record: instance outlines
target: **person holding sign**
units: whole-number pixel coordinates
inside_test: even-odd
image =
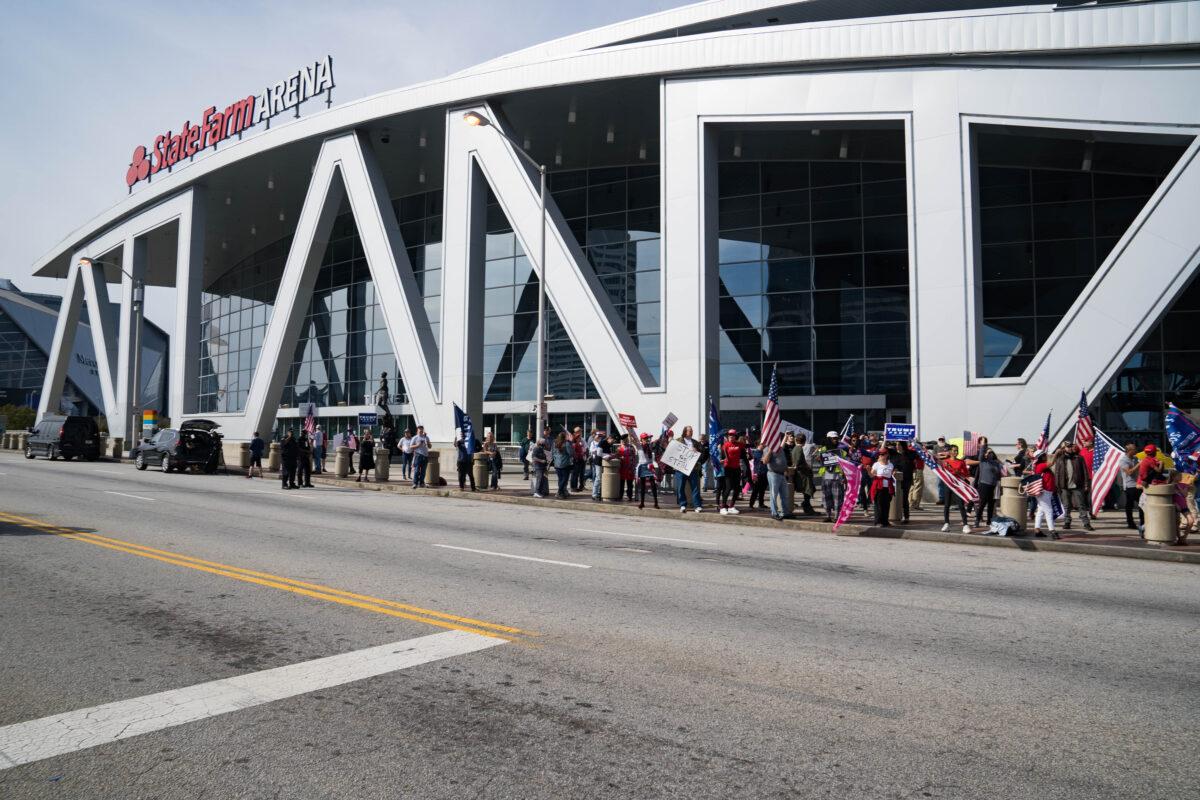
[[[681,513],[686,513],[688,504],[689,491],[696,514],[701,512],[700,482],[703,471],[704,451],[699,443],[694,437],[693,427],[685,425],[680,436],[675,441],[688,455],[695,454],[694,463],[689,471],[678,470],[678,479],[676,493]]]
[[[835,510],[840,510],[846,488],[846,479],[839,464],[839,452],[838,433],[834,431],[829,431],[826,438],[826,442],[819,450],[817,455],[820,463],[820,473],[826,522],[830,523],[834,522],[833,514]]]
[[[637,474],[639,505],[639,509],[645,508],[646,487],[649,486],[653,494],[654,508],[659,509],[657,479],[654,471],[655,457],[652,446],[651,437],[649,433],[641,433],[640,442],[637,452]]]

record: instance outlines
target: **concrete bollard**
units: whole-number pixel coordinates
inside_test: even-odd
[[[334,473],[336,478],[341,479],[347,478],[350,469],[351,449],[345,446],[341,446],[336,449],[334,468]]]
[[[386,449],[382,449],[381,453],[381,457],[376,460],[375,465],[375,482],[384,483],[389,481],[390,471],[390,461]]]
[[[1147,542],[1163,545],[1170,545],[1176,543],[1178,532],[1178,512],[1174,504],[1175,487],[1172,483],[1147,486],[1143,494],[1146,499],[1144,510],[1145,516],[1145,538]]]
[[[267,470],[271,472],[279,472],[281,467],[281,455],[280,450],[281,446],[279,442],[271,442],[269,446]]]
[[[440,480],[440,451],[429,449],[425,481],[426,487],[438,487]]]
[[[29,435],[27,432],[20,432],[17,434],[16,449],[17,449],[23,452],[27,446]]]
[[[1019,522],[1023,531],[1028,526],[1027,515],[1027,496],[1020,493],[1019,489],[1021,481],[1021,477],[1011,476],[1000,478],[1000,515],[1013,518]]]
[[[475,484],[478,489],[483,490],[487,488],[489,484],[491,468],[490,461],[487,455],[481,452],[473,453],[472,460],[472,471]]]
[[[621,501],[620,459],[602,461],[601,484],[601,496],[604,501]]]
[[[3,449],[14,449],[13,443],[15,439],[15,435],[9,432],[5,432],[3,435],[2,441],[0,441],[0,446]]]
[[[124,443],[124,439],[121,437],[110,437],[109,441],[110,447],[110,457],[114,459],[121,459],[124,455],[125,450]]]

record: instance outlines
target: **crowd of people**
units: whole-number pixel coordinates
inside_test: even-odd
[[[725,430],[716,443],[685,425],[679,432],[617,434],[596,430],[589,435],[579,427],[554,433],[548,426],[537,439],[528,431],[517,450],[523,476],[534,498],[550,497],[553,476],[555,497],[565,499],[582,494],[600,502],[603,465],[615,465],[619,479],[617,499],[660,508],[660,497],[671,497],[682,513],[700,513],[706,506],[723,515],[737,515],[744,509],[768,509],[777,521],[798,514],[834,522],[843,506],[849,469],[859,470],[855,506],[878,526],[889,527],[893,498],[899,497],[902,521],[924,504],[927,465],[922,454],[937,459],[940,470],[975,488],[979,500],[965,500],[935,477],[937,502],[942,507],[943,531],[950,531],[953,512],[964,533],[993,525],[1001,477],[1020,477],[1024,487],[1037,481],[1041,492],[1028,491],[1025,525],[1032,523],[1034,535],[1058,538],[1058,529],[1071,529],[1076,515],[1083,530],[1092,531],[1092,454],[1090,448],[1067,441],[1047,453],[1018,438],[1015,453],[1002,460],[983,435],[974,439],[967,455],[943,436],[918,448],[906,442],[885,442],[875,433],[841,435],[830,430],[822,441],[809,441],[804,434],[785,433],[774,447],[760,441],[755,430]],[[422,425],[398,435],[387,427],[376,441],[369,429],[336,433],[330,448],[319,424],[312,431],[286,432],[280,443],[282,485],[286,490],[311,486],[311,474],[324,472],[326,450],[350,449],[350,471],[358,482],[369,480],[378,458],[400,461],[401,479],[416,488],[425,487],[431,443]],[[1143,489],[1149,485],[1173,483],[1182,527],[1181,541],[1200,524],[1193,476],[1171,469],[1153,443],[1140,448],[1130,442],[1120,460],[1118,477],[1104,500],[1104,509],[1124,512],[1127,527],[1144,534]],[[489,468],[489,487],[499,489],[504,462],[500,447],[489,430],[482,442],[460,438],[454,443],[459,489],[478,491],[472,467],[474,453],[482,453]],[[663,464],[663,453],[673,441],[698,454],[693,467],[685,474]],[[250,445],[249,479],[260,468],[265,443],[256,433]]]

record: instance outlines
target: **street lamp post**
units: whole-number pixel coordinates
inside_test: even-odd
[[[536,368],[536,385],[535,389],[536,401],[536,426],[534,432],[535,441],[539,441],[545,426],[546,371],[546,336],[545,313],[546,261],[545,263],[547,221],[546,214],[547,180],[547,167],[532,158],[517,141],[493,124],[483,115],[475,111],[469,111],[462,116],[466,124],[475,127],[490,127],[511,144],[516,152],[520,155],[538,171],[540,178],[540,207],[541,217],[538,264],[540,272],[538,286]]]
[[[129,403],[134,410],[131,429],[127,432],[126,443],[131,453],[136,446],[137,431],[141,424],[140,392],[141,352],[141,340],[143,324],[144,302],[144,282],[125,271],[121,265],[115,262],[107,262],[83,256],[78,262],[80,266],[86,268],[95,265],[115,267],[132,282],[132,302],[134,314],[133,330],[134,338],[134,352],[131,366],[132,376],[132,394]]]

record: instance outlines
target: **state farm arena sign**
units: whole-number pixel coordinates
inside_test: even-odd
[[[165,169],[169,170],[181,160],[191,158],[200,152],[265,121],[269,127],[271,118],[293,107],[299,117],[299,105],[324,91],[328,106],[334,84],[332,57],[328,56],[305,67],[260,93],[237,100],[220,110],[212,105],[198,115],[198,124],[186,120],[178,132],[169,130],[155,138],[151,148],[140,144],[134,149],[126,177],[127,186],[132,190],[134,185]]]

